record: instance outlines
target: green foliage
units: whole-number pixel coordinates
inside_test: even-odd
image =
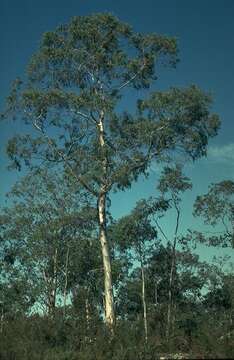
[[[177,165],[173,168],[174,167],[166,167],[164,168],[159,180],[158,188],[162,194],[165,194],[169,192],[175,197],[178,197],[178,194],[192,188],[191,180],[187,177],[183,175],[181,166]]]
[[[97,14],[92,16],[74,17],[69,24],[62,25],[54,31],[45,33],[39,48],[30,61],[25,81],[18,80],[14,83],[11,94],[8,99],[7,117],[17,117],[36,130],[35,136],[27,135],[16,136],[9,141],[7,151],[14,167],[21,168],[22,162],[30,166],[39,166],[38,159],[51,165],[63,164],[65,170],[71,174],[91,193],[97,195],[102,184],[108,190],[126,189],[142,173],[146,174],[152,160],[161,161],[173,151],[178,151],[195,159],[205,154],[208,139],[216,134],[219,126],[219,118],[209,112],[211,98],[195,86],[185,89],[173,89],[164,93],[160,92],[152,93],[148,99],[139,100],[134,115],[121,108],[121,98],[126,96],[133,89],[149,88],[157,77],[157,64],[173,66],[177,63],[177,47],[175,39],[155,34],[140,34],[133,31],[131,27],[109,14]],[[104,146],[100,146],[98,122],[103,113],[104,137]],[[105,177],[103,171],[103,161],[104,157],[106,162]]]
[[[151,203],[144,200],[137,203],[131,214],[126,216],[122,218],[115,224],[111,226],[112,236],[116,244],[120,250],[127,250],[132,247],[136,249],[137,253],[142,254],[145,243],[150,242],[157,238],[157,233],[153,226],[151,225],[150,220],[150,216],[156,207],[156,202],[151,201]]]
[[[1,221],[3,225],[1,230],[2,242],[2,255],[6,264],[1,274],[7,273],[6,280],[2,279],[3,283],[17,281],[19,290],[18,302],[23,300],[21,292],[26,296],[29,288],[32,296],[28,298],[29,310],[33,305],[36,309],[40,304],[50,308],[50,295],[54,292],[63,297],[65,282],[68,295],[74,287],[83,286],[91,278],[89,271],[96,267],[100,267],[100,257],[96,240],[96,209],[92,207],[86,194],[73,190],[72,185],[59,175],[50,173],[46,170],[41,170],[27,176],[15,184],[9,196],[13,203],[11,207],[3,209],[1,213]],[[79,281],[75,280],[77,275],[79,271]]]
[[[161,148],[170,150],[174,150],[178,147],[184,149],[186,153],[194,159],[206,154],[206,148],[209,137],[216,135],[219,125],[219,120],[217,116],[209,113],[209,108],[211,101],[211,97],[208,95],[203,93],[200,89],[193,85],[187,89],[179,89],[173,88],[166,92],[158,92],[152,93],[148,99],[139,101],[138,106],[139,110],[142,115],[146,113],[149,120],[157,119],[156,130],[160,130],[160,139],[156,138],[158,145],[158,152],[161,153]],[[206,124],[204,128],[201,124]],[[157,136],[157,132],[155,130],[155,135]]]
[[[204,195],[198,196],[194,204],[194,215],[199,216],[203,218],[205,223],[213,227],[217,225],[222,226],[224,230],[223,235],[214,235],[206,238],[201,235],[197,234],[196,235],[200,240],[201,242],[205,242],[211,245],[224,247],[229,246],[234,247],[234,182],[230,180],[225,180],[210,186],[208,193]]]

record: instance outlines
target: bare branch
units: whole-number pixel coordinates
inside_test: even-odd
[[[140,68],[138,72],[134,74],[131,78],[118,87],[116,90],[118,90],[118,91],[130,84],[143,70],[145,66],[145,61],[142,66]]]
[[[164,238],[168,241],[168,237],[167,236],[164,232],[161,226],[158,221],[158,220],[154,215],[154,220],[157,226]]]

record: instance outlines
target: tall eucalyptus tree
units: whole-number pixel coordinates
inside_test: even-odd
[[[219,118],[209,112],[211,98],[194,86],[184,89],[173,88],[165,92],[152,92],[147,99],[137,99],[132,113],[126,106],[130,100],[131,90],[149,89],[158,76],[159,64],[175,66],[177,62],[177,46],[174,38],[153,34],[135,33],[131,27],[109,14],[96,14],[91,16],[75,17],[70,22],[44,34],[38,50],[33,56],[28,66],[26,78],[15,82],[8,100],[5,116],[19,118],[29,126],[29,132],[12,138],[8,144],[7,151],[14,165],[19,168],[24,161],[29,166],[33,164],[37,166],[47,163],[59,165],[77,181],[77,185],[81,186],[96,199],[98,212],[99,238],[101,246],[104,270],[105,316],[107,324],[112,328],[115,321],[112,281],[110,249],[106,231],[106,202],[110,191],[127,188],[138,178],[139,174],[146,173],[152,160],[162,161],[173,151],[177,150],[195,159],[205,154],[208,138],[216,134],[219,124]]]

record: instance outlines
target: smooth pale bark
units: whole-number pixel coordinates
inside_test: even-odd
[[[86,320],[87,331],[88,335],[90,331],[90,322],[91,318],[90,313],[90,307],[88,297],[87,298],[86,296],[85,302],[85,306]],[[88,294],[86,295],[88,296]]]
[[[148,339],[148,330],[147,313],[146,299],[145,290],[145,279],[144,266],[142,262],[141,261],[141,266],[142,284],[142,295],[143,313],[144,326],[145,336],[145,340],[147,343]]]
[[[56,247],[55,252],[53,258],[53,276],[46,280],[49,282],[48,307],[48,311],[49,315],[54,316],[56,304],[57,286],[57,279],[58,255],[58,251]]]
[[[175,258],[175,243],[174,241],[173,247],[172,260],[170,272],[169,283],[168,299],[168,303],[167,320],[167,324],[166,337],[169,338],[170,334],[171,325],[171,321],[172,303],[173,299],[172,298],[172,291],[174,276]]]
[[[174,277],[176,261],[176,255],[177,235],[179,226],[180,216],[180,210],[177,205],[175,200],[174,205],[176,209],[177,214],[175,231],[173,244],[172,251],[172,256],[170,273],[169,282],[168,301],[167,321],[166,338],[169,339],[171,327],[172,308],[173,304],[173,296],[172,291],[174,283]]]
[[[106,196],[105,194],[101,194],[98,201],[99,228],[99,237],[101,245],[103,263],[104,275],[104,283],[105,305],[105,320],[108,326],[112,329],[114,325],[115,321],[114,302],[113,296],[112,275],[111,266],[110,253],[106,235],[106,225],[105,210]]]
[[[102,110],[98,124],[99,132],[99,143],[102,150],[102,170],[103,174],[102,183],[99,194],[98,201],[98,209],[99,231],[99,238],[101,246],[104,274],[104,283],[105,305],[105,319],[106,323],[112,331],[115,321],[114,301],[113,294],[112,275],[111,266],[111,262],[109,246],[106,233],[106,203],[107,189],[106,185],[107,171],[107,158],[105,154],[105,149],[104,126],[104,113]]]

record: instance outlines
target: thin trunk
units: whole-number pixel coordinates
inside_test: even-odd
[[[155,279],[155,289],[154,293],[155,299],[155,305],[156,307],[159,303],[158,298],[158,285],[160,281],[157,279]]]
[[[168,301],[167,320],[167,326],[166,335],[167,339],[168,339],[170,335],[171,325],[171,318],[172,306],[173,298],[172,291],[174,279],[174,275],[175,257],[175,242],[173,245],[172,259],[170,273],[169,282]]]
[[[158,295],[157,282],[155,285],[155,305],[158,305]]]
[[[180,216],[180,210],[177,205],[175,199],[174,201],[174,205],[176,209],[177,214],[176,221],[176,225],[175,229],[173,245],[172,250],[172,256],[170,273],[169,282],[168,301],[167,319],[166,336],[166,337],[168,341],[170,335],[171,329],[172,305],[173,307],[173,294],[174,280],[174,276],[176,259],[176,255],[177,235],[179,226]]]
[[[66,257],[65,270],[65,275],[64,292],[64,304],[63,309],[64,307],[64,318],[66,315],[66,306],[67,292],[68,276],[68,267],[69,255],[69,251],[70,249],[68,245]]]
[[[87,333],[89,337],[90,329],[90,307],[88,297],[86,297],[85,302],[85,309],[86,317]]]
[[[1,316],[1,322],[0,333],[3,333],[4,317],[4,310],[2,307]]]
[[[51,279],[50,289],[49,298],[49,314],[53,316],[54,316],[55,312],[56,303],[57,287],[57,272],[58,254],[58,250],[56,246],[55,251],[53,258],[53,275]]]
[[[176,312],[177,308],[176,304],[174,304],[173,315],[172,320],[172,324],[171,329],[172,327],[172,333],[174,333],[175,329]]]
[[[103,263],[104,275],[104,283],[105,305],[105,321],[112,331],[115,321],[114,303],[113,292],[112,278],[111,265],[110,253],[108,241],[106,234],[106,202],[107,190],[106,186],[107,178],[107,157],[105,153],[104,123],[104,113],[102,110],[100,117],[98,125],[99,131],[99,143],[101,148],[102,164],[102,172],[103,174],[102,179],[102,183],[99,194],[98,201],[98,208],[99,230],[99,238],[101,245]]]
[[[145,336],[145,342],[149,341],[148,340],[148,330],[147,313],[146,299],[145,290],[145,275],[143,262],[141,260],[141,267],[142,285],[142,295],[143,313],[144,326]]]

